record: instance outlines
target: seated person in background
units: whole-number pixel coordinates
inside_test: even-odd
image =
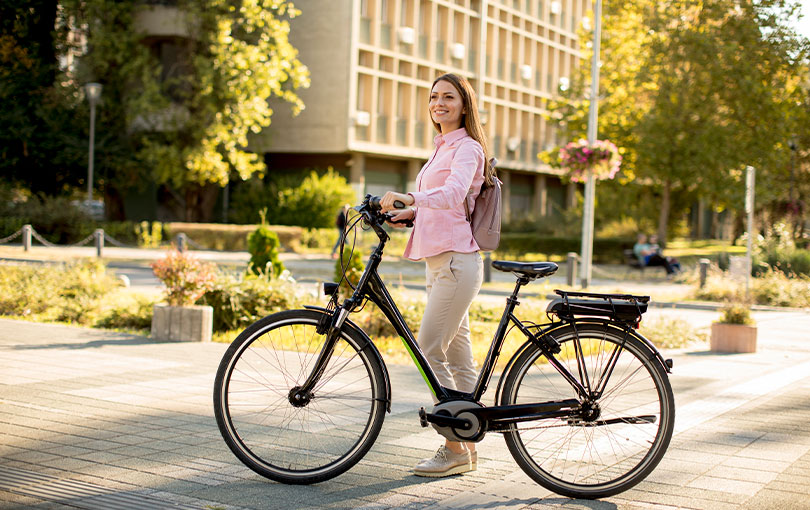
[[[664,257],[657,242],[657,236],[654,235],[650,237],[650,242],[648,242],[646,234],[640,233],[637,238],[637,241],[633,248],[634,253],[644,267],[655,266],[663,266],[668,275],[672,275],[680,271],[680,265],[678,261],[671,257]]]

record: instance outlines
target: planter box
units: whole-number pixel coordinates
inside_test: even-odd
[[[177,341],[210,342],[212,337],[213,309],[209,306],[182,306],[154,305],[151,327],[151,337],[156,340],[167,341]]]
[[[757,332],[757,326],[720,323],[713,323],[711,327],[711,334],[710,345],[711,351],[718,352],[743,353],[751,353],[756,352]]]

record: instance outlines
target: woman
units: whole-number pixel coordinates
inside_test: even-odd
[[[486,145],[473,89],[465,78],[452,74],[445,74],[435,80],[430,93],[429,112],[434,126],[439,133],[434,140],[436,151],[417,176],[416,182],[417,190],[406,194],[388,191],[381,200],[383,210],[395,211],[394,202],[399,200],[409,208],[396,212],[392,220],[413,219],[414,227],[404,253],[405,258],[426,261],[426,288],[428,299],[417,340],[441,385],[464,392],[472,392],[477,378],[470,337],[468,310],[482,283],[483,265],[470,225],[466,218],[465,198],[471,210],[483,182],[494,183],[494,171],[486,159]],[[440,477],[475,470],[478,465],[473,443],[446,441],[434,456],[417,464],[413,472],[418,476]]]

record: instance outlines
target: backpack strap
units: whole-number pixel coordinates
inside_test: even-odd
[[[469,209],[468,198],[471,192],[472,191],[468,190],[468,194],[466,195],[464,200],[467,223],[471,223],[471,214]],[[498,161],[495,157],[491,157],[489,161],[491,168],[495,168],[498,163]],[[481,191],[487,188],[485,179],[483,184],[482,182]],[[496,180],[498,175],[495,175]]]

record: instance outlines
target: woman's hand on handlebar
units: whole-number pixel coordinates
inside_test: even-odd
[[[410,226],[412,226],[412,222],[415,216],[415,211],[409,208],[408,209],[394,210],[395,212],[387,221],[388,224],[396,228],[404,228]]]
[[[382,198],[380,202],[382,212],[386,212],[401,208],[394,205],[394,202],[398,201],[407,206],[414,204],[414,199],[411,195],[390,191],[389,190]]]

